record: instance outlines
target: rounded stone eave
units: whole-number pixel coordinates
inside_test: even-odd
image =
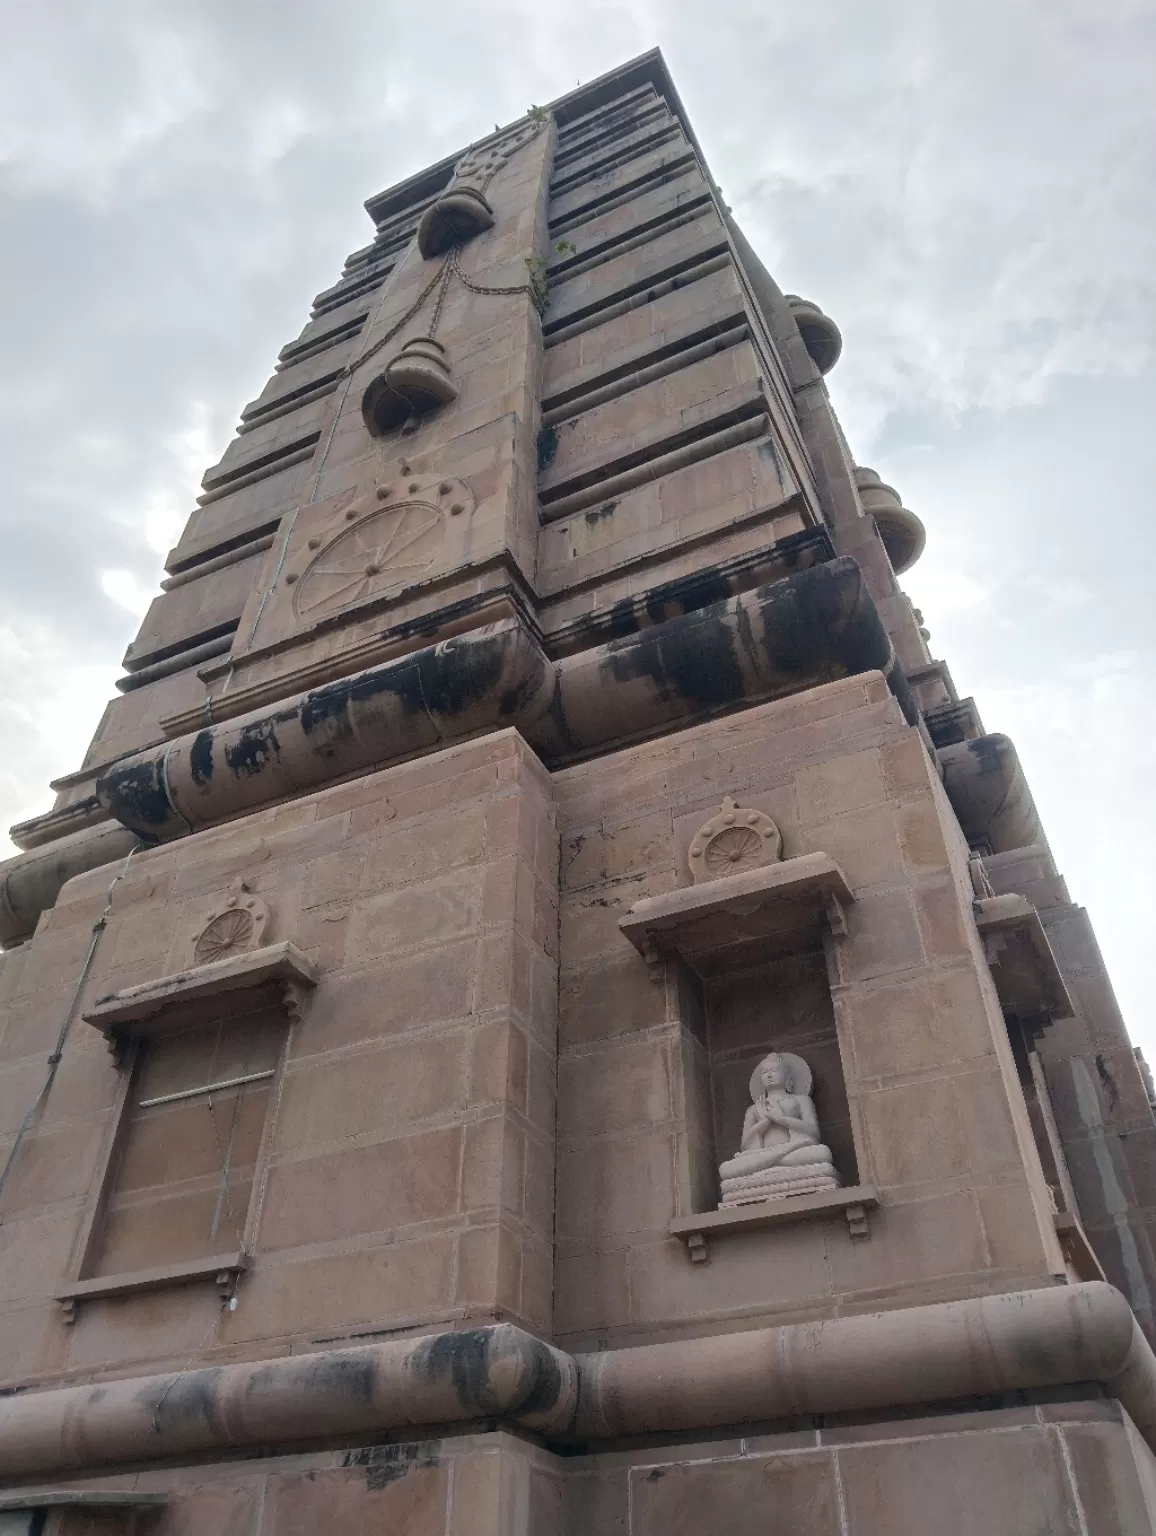
[[[842,344],[841,334],[835,322],[820,309],[818,305],[797,295],[789,294],[784,296],[790,307],[807,351],[821,374],[827,374],[841,356]]]
[[[926,531],[919,517],[904,507],[900,506],[872,514],[881,538],[896,574],[903,574],[916,562],[924,550],[926,542]]]
[[[902,574],[913,566],[923,552],[926,544],[926,530],[920,518],[902,505],[898,492],[883,482],[875,470],[861,466],[855,468],[855,480],[865,514],[873,518],[895,573]]]

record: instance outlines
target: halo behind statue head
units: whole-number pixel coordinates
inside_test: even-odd
[[[790,1092],[810,1097],[813,1083],[813,1074],[808,1064],[799,1056],[790,1052],[772,1051],[762,1058],[755,1067],[750,1080],[749,1088],[752,1102],[757,1102],[762,1093],[761,1074],[765,1062],[772,1057],[776,1057],[783,1062],[787,1070]]]

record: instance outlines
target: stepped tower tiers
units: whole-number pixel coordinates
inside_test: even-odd
[[[845,445],[823,381],[843,342],[819,304],[780,292],[722,203],[660,55],[652,52],[367,202],[375,235],[324,293],[204,483],[84,764],[55,783],[55,808],[21,827],[2,875],[0,1299],[0,1530],[651,1536],[685,1533],[1147,1532],[1156,1479],[1154,1111],[1087,921],[1057,873],[1013,747],[960,698],[896,578],[922,551],[922,523]]]

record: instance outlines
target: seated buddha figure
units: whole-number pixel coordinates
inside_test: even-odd
[[[821,1143],[817,1117],[811,1094],[812,1074],[802,1058],[788,1053],[772,1053],[761,1059],[752,1076],[750,1086],[752,1102],[745,1115],[740,1152],[719,1167],[724,1206],[838,1188],[839,1180],[829,1148]]]

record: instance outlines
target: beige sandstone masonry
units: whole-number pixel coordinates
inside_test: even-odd
[[[962,698],[898,580],[936,530],[846,444],[825,385],[843,341],[821,295],[782,293],[733,220],[660,55],[650,52],[368,200],[372,236],[315,302],[203,485],[83,763],[62,766],[51,808],[12,830],[19,850],[0,877],[0,1531],[471,1536],[1024,1535],[1141,1536],[1155,1513],[1156,1117],[1087,919],[1063,885],[1014,745]]]

